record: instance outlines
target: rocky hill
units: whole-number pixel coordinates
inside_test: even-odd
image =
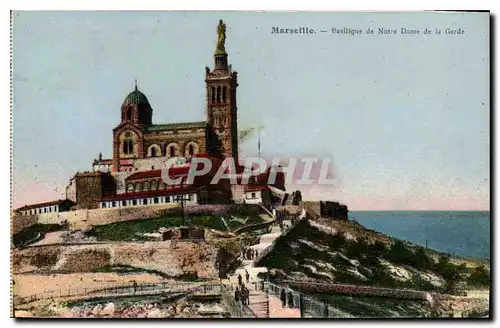
[[[489,283],[489,264],[484,261],[451,258],[447,255],[383,235],[371,230],[366,229],[359,224],[348,221],[322,220],[304,220],[299,223],[287,234],[279,238],[273,251],[263,258],[258,265],[268,267],[274,279],[295,279],[306,281],[355,284],[397,288],[406,288],[447,293],[452,293],[469,288],[486,287]]]

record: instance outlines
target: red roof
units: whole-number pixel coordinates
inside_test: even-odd
[[[180,194],[189,193],[193,193],[197,192],[200,188],[200,186],[188,185],[177,185],[167,189],[161,190],[145,191],[141,192],[127,193],[114,196],[103,197],[101,201],[113,201],[131,199],[136,199],[140,198],[153,197],[166,196]]]
[[[38,208],[50,206],[59,205],[63,203],[68,202],[72,204],[72,205],[75,204],[74,202],[68,199],[59,199],[59,200],[41,203],[29,205],[26,205],[17,209],[16,211],[28,210]]]
[[[244,189],[245,192],[258,191],[260,191],[268,189],[268,186],[264,185],[246,185]]]
[[[124,180],[133,180],[149,178],[161,178],[161,170],[149,170],[151,171],[147,171],[137,172],[131,175]]]
[[[125,179],[126,181],[131,180],[135,180],[153,178],[161,178],[161,174],[162,170],[151,170],[149,171],[143,171],[134,173]],[[191,166],[189,162],[185,166],[175,167],[170,167],[168,170],[169,177],[173,178],[176,177],[186,175],[188,174]],[[204,163],[197,163],[197,169],[200,170],[204,168]],[[204,157],[209,158],[216,161],[221,161],[216,158],[211,158],[208,156],[196,156],[199,157]],[[218,168],[218,162],[217,164],[212,166],[212,171]]]

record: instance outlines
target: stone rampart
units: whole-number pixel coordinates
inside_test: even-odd
[[[12,228],[12,234],[16,234],[24,229],[29,227],[38,223],[37,216],[35,215],[27,215],[29,216],[15,214],[11,219],[12,221],[11,230]]]

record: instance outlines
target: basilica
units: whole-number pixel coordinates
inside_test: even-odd
[[[238,143],[237,110],[237,72],[233,71],[228,63],[228,55],[225,48],[226,25],[220,20],[216,31],[218,38],[215,51],[213,68],[205,67],[206,106],[204,121],[157,124],[153,123],[153,108],[145,94],[140,91],[137,86],[126,96],[120,108],[120,122],[113,130],[113,151],[112,158],[103,158],[101,154],[92,164],[92,171],[78,173],[71,179],[66,191],[68,199],[74,202],[81,208],[106,208],[167,203],[178,200],[180,195],[189,203],[217,203],[240,202],[256,203],[270,200],[270,191],[266,181],[269,171],[251,180],[248,185],[233,186],[227,181],[222,181],[216,185],[210,185],[209,180],[215,173],[217,166],[204,178],[197,179],[194,184],[184,185],[170,185],[161,180],[161,168],[167,159],[175,158],[177,163],[168,173],[185,179],[193,157],[209,157],[213,163],[222,163],[223,158],[232,157],[239,172]],[[284,191],[284,177],[279,173],[273,186]]]

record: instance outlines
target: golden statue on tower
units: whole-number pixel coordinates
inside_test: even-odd
[[[221,19],[219,22],[217,29],[218,39],[216,51],[216,55],[219,54],[226,54],[225,48],[226,30],[226,26]]]

